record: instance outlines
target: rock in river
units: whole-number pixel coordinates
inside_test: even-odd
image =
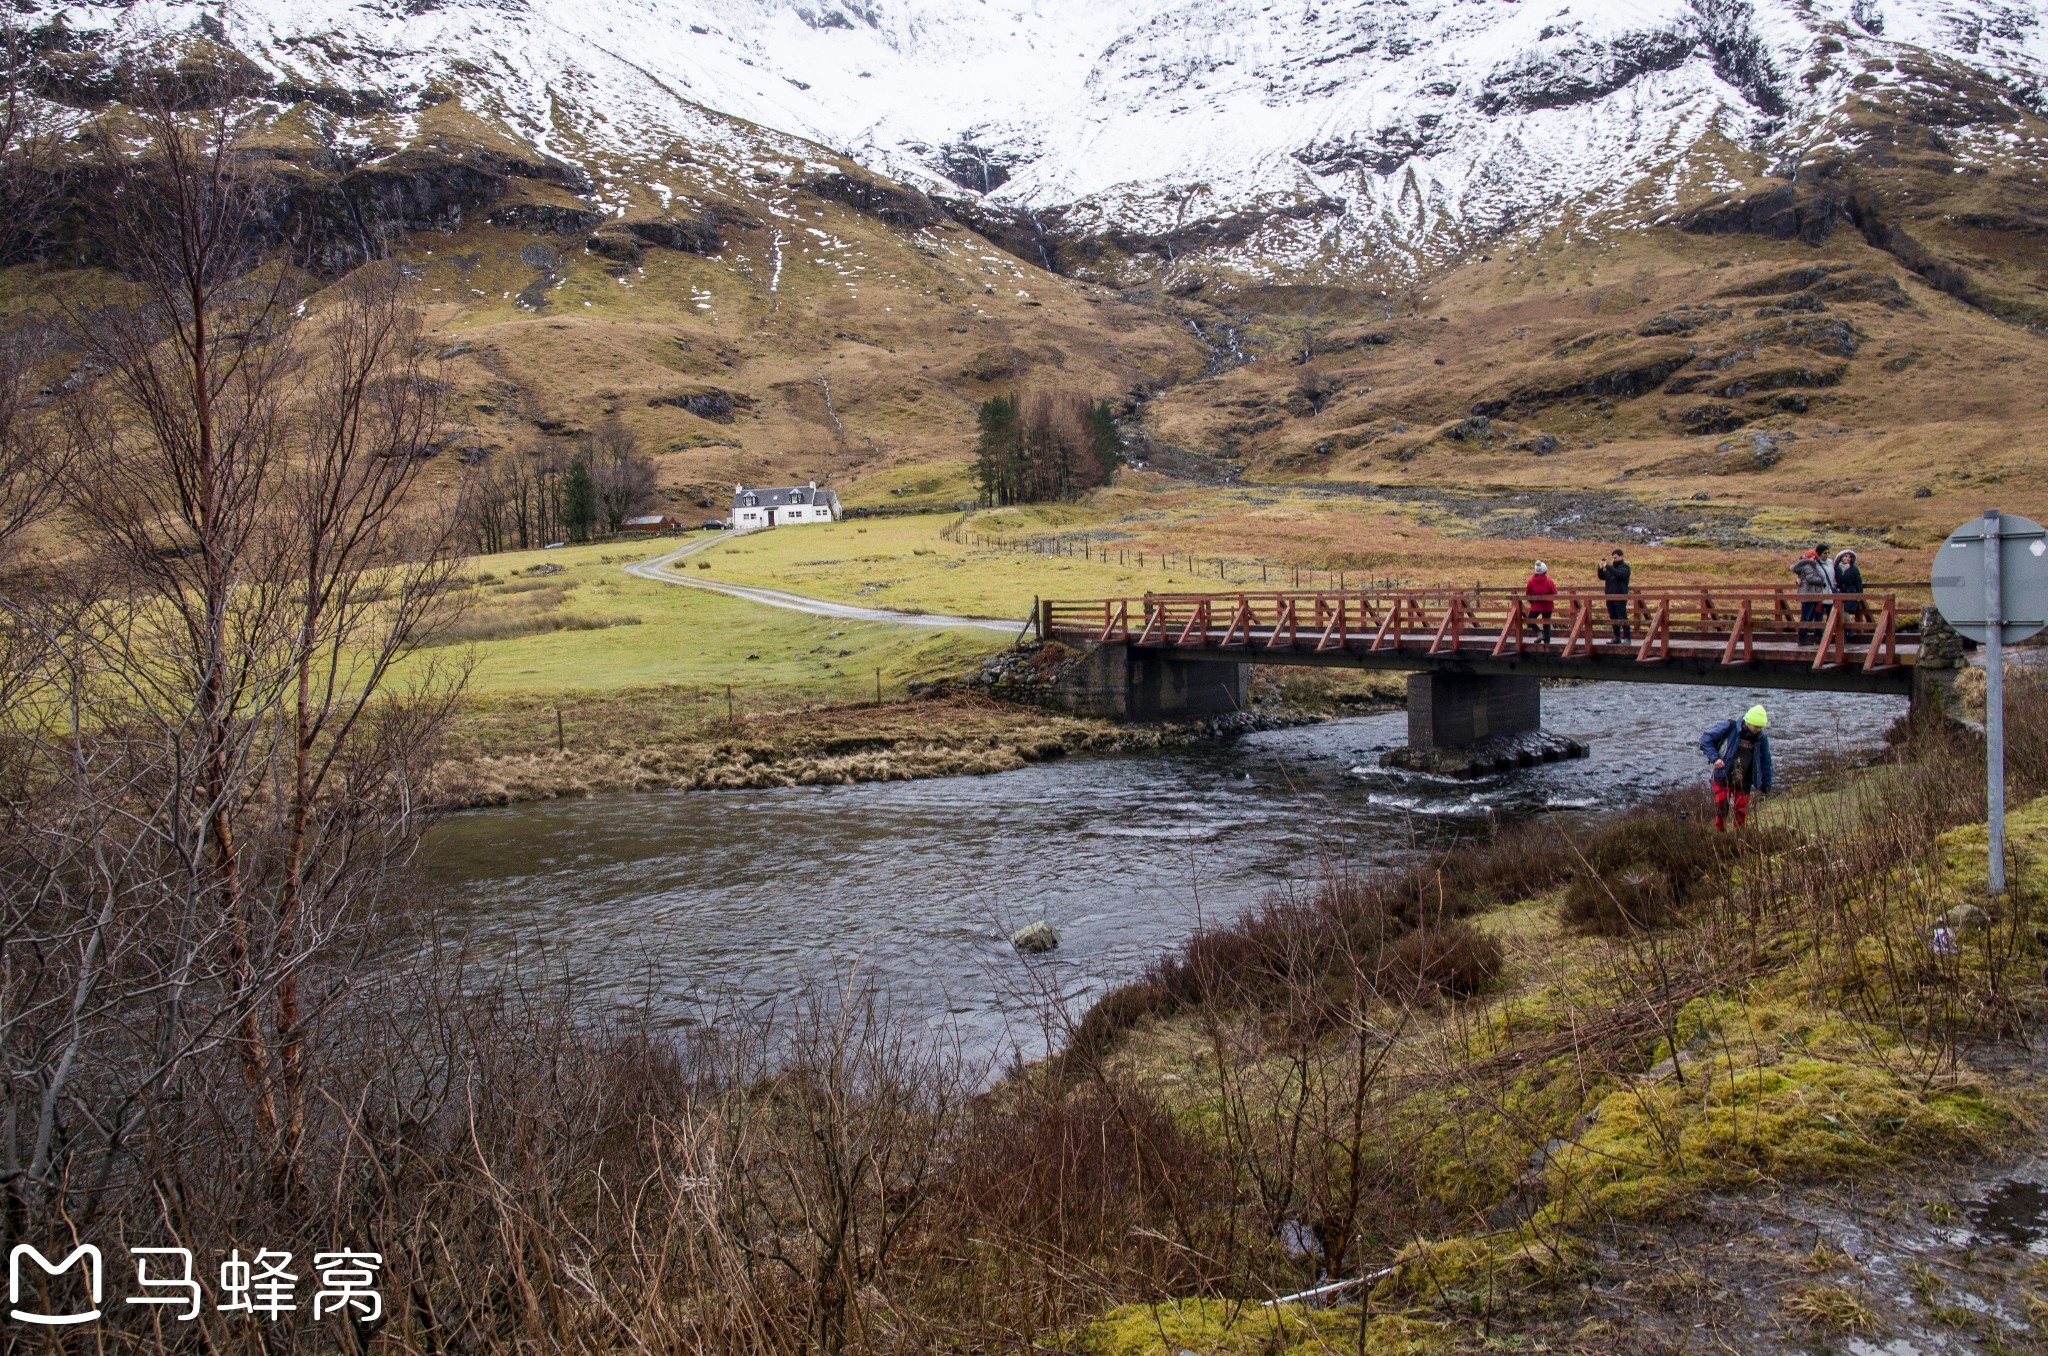
[[[1040,920],[1014,932],[1009,940],[1018,951],[1025,954],[1039,954],[1051,951],[1059,945],[1059,935],[1049,922]]]
[[[1541,730],[1509,736],[1493,737],[1468,747],[1422,749],[1398,748],[1381,755],[1382,766],[1459,778],[1474,778],[1538,764],[1587,757],[1589,748],[1580,741]]]

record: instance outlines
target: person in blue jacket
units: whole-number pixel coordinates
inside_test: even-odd
[[[1753,705],[1741,718],[1725,720],[1704,732],[1698,744],[1702,754],[1712,761],[1716,831],[1724,831],[1731,806],[1736,828],[1741,829],[1747,820],[1752,794],[1768,794],[1772,784],[1772,758],[1767,734],[1768,716],[1763,705]]]

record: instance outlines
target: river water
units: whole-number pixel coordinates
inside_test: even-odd
[[[1257,734],[1209,747],[1058,761],[987,776],[785,790],[643,793],[462,812],[435,829],[424,856],[443,903],[437,923],[445,941],[488,963],[539,964],[590,1001],[646,1009],[662,1022],[683,1026],[737,1007],[768,1010],[814,981],[874,983],[900,1015],[947,1030],[978,1056],[1044,1053],[1047,997],[1074,1007],[1137,972],[1203,922],[1228,920],[1274,891],[1306,887],[1324,864],[1391,865],[1504,820],[1558,811],[1623,809],[1676,785],[1704,783],[1698,732],[1760,700],[1767,704],[1780,783],[1830,756],[1869,753],[1906,706],[1902,698],[1603,683],[1545,690],[1545,728],[1589,742],[1591,757],[1467,783],[1380,770],[1377,755],[1405,740],[1405,712]],[[1063,944],[1048,958],[1024,960],[1005,941],[1009,930],[1042,917],[1056,925]]]

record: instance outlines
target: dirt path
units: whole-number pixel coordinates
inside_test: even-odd
[[[844,604],[769,589],[691,577],[670,568],[678,562],[738,534],[722,531],[655,558],[626,566],[627,573],[644,580],[686,586],[811,615],[842,620],[879,622],[931,627],[976,628],[1014,634],[1024,625],[1023,619],[995,619],[897,611]]]

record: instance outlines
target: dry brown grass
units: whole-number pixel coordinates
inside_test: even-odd
[[[1353,348],[1328,360],[1341,391],[1319,412],[1287,411],[1287,396],[1303,369],[1279,356],[1177,388],[1148,406],[1148,422],[1165,441],[1208,450],[1231,446],[1254,467],[1277,475],[1440,486],[1613,487],[1654,498],[1705,498],[1916,546],[1930,543],[1974,510],[1989,485],[2019,503],[2048,489],[2048,471],[2016,434],[2048,414],[2039,372],[2048,360],[2048,341],[1935,291],[1886,254],[1839,230],[1821,249],[1748,238],[1699,238],[1666,229],[1578,245],[1552,242],[1469,263],[1432,282],[1422,308],[1333,334],[1333,344],[1368,333],[1389,335],[1391,343]],[[1731,435],[1685,436],[1680,415],[1714,398],[1703,394],[1569,399],[1502,415],[1516,426],[1491,444],[1448,442],[1438,432],[1484,401],[1549,388],[1658,352],[1721,354],[1752,348],[1741,336],[1769,328],[1753,314],[1770,298],[1720,296],[1790,269],[1817,264],[1850,266],[1898,283],[1903,310],[1871,302],[1834,302],[1822,319],[1847,321],[1863,333],[1856,356],[1845,360],[1801,348],[1765,346],[1712,381],[1781,366],[1846,367],[1841,385],[1811,391],[1807,413],[1773,412],[1740,397],[1726,402],[1752,417],[1750,430],[1790,431],[1777,465],[1733,475],[1686,469]],[[1730,313],[1683,337],[1638,338],[1633,331],[1678,306],[1704,304]],[[1510,446],[1545,431],[1561,441],[1547,457]]]
[[[510,695],[472,702],[457,719],[435,778],[439,802],[451,808],[630,790],[764,788],[1003,772],[1079,752],[1133,748],[1174,737],[1171,731],[1117,726],[969,695],[879,703],[806,702],[742,692],[730,720],[724,694],[696,688],[636,688],[583,695],[566,704],[549,695]],[[563,712],[558,748],[556,711]]]

